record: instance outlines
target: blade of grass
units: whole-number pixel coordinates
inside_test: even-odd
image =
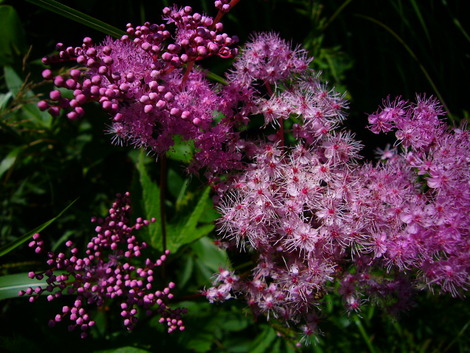
[[[359,330],[359,331],[365,342],[368,348],[370,353],[376,353],[375,349],[370,338],[361,322],[361,319],[356,315],[354,315],[354,321]]]
[[[405,49],[416,62],[431,86],[433,88],[434,92],[440,101],[446,111],[450,114],[450,112],[440,92],[428,72],[422,64],[416,55],[413,51],[399,35],[389,27],[383,23],[371,17],[364,15],[359,14],[355,14],[355,16],[372,22],[378,25],[383,28],[393,36]]]
[[[469,327],[470,323],[470,321],[468,321],[462,328],[457,335],[448,345],[442,352],[444,353],[449,351],[452,346],[457,342],[467,329]]]
[[[347,5],[353,1],[351,0],[347,0],[343,2],[334,13],[328,20],[322,29],[324,31],[336,18],[344,9]]]
[[[470,42],[470,37],[469,35],[462,26],[460,22],[453,14],[448,7],[447,1],[443,0],[441,0],[441,2],[446,8],[448,12],[450,17],[451,17],[453,22],[455,25],[461,32],[466,39]]]
[[[414,0],[410,0],[411,4],[414,10],[423,29],[427,38],[429,43],[431,43],[431,40],[428,29],[425,22],[420,10],[419,7],[418,3]]]
[[[72,20],[91,28],[116,38],[120,38],[121,36],[126,34],[126,32],[86,14],[53,0],[26,0],[31,3],[47,10],[58,14]]]
[[[66,207],[55,217],[29,232],[25,234],[16,240],[5,245],[0,248],[0,257],[10,252],[19,246],[27,241],[36,233],[40,232],[61,217],[63,213],[65,213],[78,199],[78,198],[73,201]]]

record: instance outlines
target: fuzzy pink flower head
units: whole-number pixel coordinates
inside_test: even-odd
[[[254,81],[271,84],[289,78],[295,74],[305,72],[308,68],[309,63],[312,59],[308,57],[306,51],[298,48],[292,49],[290,44],[283,40],[276,33],[261,33],[254,36],[243,51],[241,55],[234,65],[235,69],[230,75],[230,80],[243,82],[244,84],[249,85]]]

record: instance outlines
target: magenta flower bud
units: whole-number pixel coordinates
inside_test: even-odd
[[[111,65],[114,61],[112,57],[110,56],[106,56],[105,58],[104,56],[103,62],[107,65]]]
[[[129,90],[130,86],[128,83],[124,83],[120,85],[119,88],[121,91],[125,92]]]
[[[60,113],[61,109],[58,107],[50,107],[48,110],[48,111],[52,116],[56,116],[56,117],[60,115]]]
[[[108,100],[104,100],[102,103],[102,108],[106,110],[110,110],[112,107],[112,102],[111,102]]]
[[[56,76],[54,79],[54,85],[58,87],[63,87],[65,82],[65,79],[61,76]]]
[[[170,61],[173,57],[173,55],[167,52],[163,53],[161,57],[162,57],[162,60],[166,61]]]
[[[43,101],[39,101],[37,105],[40,110],[43,111],[47,110],[49,108],[49,104],[46,101],[42,100]]]
[[[98,69],[98,73],[101,75],[106,75],[108,72],[109,71],[107,66],[102,65],[102,67],[101,65]]]
[[[219,23],[216,23],[215,28],[217,32],[222,32],[223,30],[223,24],[221,22],[217,22]]]
[[[42,71],[42,77],[45,79],[50,80],[53,78],[52,71],[50,69],[46,69]]]
[[[78,118],[78,114],[74,111],[72,111],[66,114],[66,115],[68,119],[72,120],[76,120]]]
[[[49,95],[52,100],[60,100],[61,98],[61,92],[58,90],[53,90],[55,91],[51,91]]]
[[[79,55],[76,60],[78,64],[82,65],[86,65],[85,64],[87,60],[85,56],[83,55]]]
[[[208,52],[207,53],[207,48],[204,46],[198,46],[197,48],[197,52],[199,56],[206,56]]]
[[[86,37],[83,39],[83,43],[87,45],[92,45],[93,43],[93,42],[92,38],[88,37]]]
[[[70,72],[70,76],[75,79],[79,78],[81,75],[81,71],[77,69],[72,69]]]
[[[191,113],[188,111],[183,111],[181,115],[181,118],[186,120],[187,119],[190,117]]]
[[[86,55],[91,56],[96,56],[97,51],[96,50],[95,48],[91,47],[92,48],[88,48],[86,52]]]

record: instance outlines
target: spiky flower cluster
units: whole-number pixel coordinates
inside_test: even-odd
[[[348,310],[357,310],[370,298],[395,298],[391,309],[398,310],[407,305],[413,288],[427,286],[457,296],[468,290],[470,267],[470,244],[468,212],[470,208],[470,137],[467,130],[460,129],[448,130],[439,117],[444,113],[436,100],[418,96],[415,105],[399,99],[385,102],[385,107],[369,117],[372,132],[386,132],[394,130],[403,150],[389,150],[380,164],[358,164],[360,146],[352,134],[337,128],[343,117],[342,110],[345,104],[338,95],[327,91],[308,70],[275,68],[279,79],[272,85],[267,71],[263,77],[254,77],[249,68],[257,58],[251,48],[264,48],[260,42],[271,43],[272,35],[262,35],[255,38],[236,63],[231,78],[241,77],[241,82],[259,86],[259,79],[267,88],[268,96],[252,96],[253,114],[262,114],[266,124],[278,126],[278,133],[269,138],[272,142],[246,144],[246,168],[220,189],[219,212],[219,231],[227,245],[256,254],[256,261],[250,273],[239,274],[223,269],[215,278],[213,287],[204,291],[210,301],[223,301],[236,296],[245,297],[253,311],[290,322],[305,324],[304,331],[310,333],[315,331],[318,320],[316,307],[320,306],[322,297],[334,288],[334,281],[340,281],[340,293]],[[289,125],[297,143],[289,147],[282,137]],[[270,61],[259,54],[259,65]],[[292,49],[291,58],[300,54]]]
[[[396,139],[403,147],[401,153],[395,152],[386,163],[369,174],[375,182],[369,179],[371,185],[375,185],[375,193],[383,199],[388,207],[377,208],[379,214],[389,214],[376,228],[374,249],[381,248],[374,257],[383,256],[387,266],[396,266],[403,272],[415,268],[419,269],[419,277],[428,285],[457,296],[468,290],[470,283],[470,221],[467,215],[470,208],[470,135],[467,129],[461,128],[449,130],[439,117],[445,113],[436,99],[418,96],[416,103],[412,104],[399,98],[392,102],[385,100],[383,108],[369,117],[372,131],[395,131]]]
[[[49,252],[47,263],[49,269],[39,272],[30,272],[28,277],[40,280],[45,278],[48,286],[39,286],[19,292],[19,296],[28,295],[30,302],[34,302],[41,295],[47,295],[48,301],[65,296],[76,296],[71,305],[62,306],[62,312],[57,314],[50,322],[50,327],[69,318],[69,330],[80,329],[82,338],[86,338],[88,329],[96,324],[88,310],[91,306],[101,307],[113,299],[119,301],[124,326],[129,330],[133,329],[138,320],[139,309],[149,314],[155,313],[160,316],[160,322],[168,325],[168,332],[185,329],[181,317],[185,309],[171,309],[167,304],[173,297],[171,291],[176,285],[171,281],[163,290],[155,290],[154,283],[158,275],[158,268],[166,260],[168,250],[156,261],[148,259],[140,263],[138,259],[148,244],[138,241],[133,232],[144,226],[148,225],[149,221],[137,218],[135,225],[129,226],[129,215],[131,210],[129,193],[118,195],[106,219],[93,218],[92,222],[97,223],[95,230],[97,234],[89,242],[84,256],[80,257],[78,250],[70,240],[66,244],[69,254]],[[29,245],[37,252],[41,252],[44,243],[36,233]]]

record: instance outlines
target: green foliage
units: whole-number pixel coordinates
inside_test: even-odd
[[[36,288],[37,287],[42,287],[47,285],[46,280],[39,281],[35,279],[29,279],[27,273],[20,273],[11,275],[0,276],[0,300],[17,297],[20,290],[25,290],[30,287]]]
[[[205,187],[202,192],[191,191],[186,188],[187,182],[180,180],[181,189],[178,191],[178,185],[172,184],[169,189],[178,194],[174,207],[175,212],[171,220],[161,219],[162,213],[160,199],[161,196],[157,181],[152,180],[147,172],[145,164],[145,153],[142,151],[139,155],[136,166],[139,176],[140,185],[142,190],[142,209],[144,217],[148,219],[155,217],[159,220],[148,227],[148,234],[150,241],[150,245],[161,252],[164,250],[163,242],[162,221],[166,231],[166,235],[167,239],[165,248],[174,253],[182,246],[191,243],[200,238],[209,234],[214,228],[213,222],[217,216],[207,218],[201,223],[203,215],[210,214],[213,207],[209,195],[210,187]],[[176,180],[178,176],[174,176],[169,180]]]
[[[0,247],[0,257],[4,256],[19,246],[27,241],[35,234],[41,232],[45,229],[51,224],[57,220],[74,204],[76,200],[70,204],[59,214],[55,217],[41,225],[29,232],[18,238],[14,241],[8,244],[4,245]]]
[[[0,336],[0,350],[10,352],[49,351],[134,353],[147,352],[327,352],[470,352],[468,301],[418,295],[418,305],[398,318],[370,307],[359,315],[347,316],[339,298],[329,294],[320,324],[323,334],[313,337],[309,345],[300,349],[295,344],[301,337],[271,321],[255,321],[243,300],[233,300],[221,305],[207,303],[200,293],[220,267],[230,267],[230,257],[213,243],[215,213],[213,209],[209,189],[196,177],[191,178],[182,170],[192,157],[194,146],[175,137],[175,146],[167,155],[167,183],[163,202],[166,210],[162,219],[160,182],[162,174],[155,159],[125,147],[112,147],[103,132],[108,118],[93,106],[86,107],[89,113],[79,122],[70,122],[64,117],[53,118],[37,108],[36,103],[46,91],[40,73],[43,68],[39,58],[50,53],[57,41],[77,43],[93,29],[94,38],[99,41],[102,33],[120,37],[127,22],[158,21],[161,7],[171,5],[172,1],[66,1],[69,6],[50,0],[29,0],[25,2],[2,1],[0,7],[0,141],[0,257],[0,296],[2,332]],[[307,48],[314,57],[313,68],[324,72],[328,81],[352,98],[351,117],[359,126],[364,127],[364,112],[371,112],[386,94],[402,93],[409,98],[416,92],[440,93],[452,113],[464,116],[470,111],[465,85],[468,81],[467,48],[470,40],[463,21],[463,2],[393,0],[380,2],[341,0],[242,0],[226,19],[227,32],[239,35],[243,42],[252,31],[279,31],[283,37]],[[97,329],[86,342],[58,327],[50,330],[46,323],[70,298],[65,297],[56,303],[43,301],[29,304],[26,298],[13,298],[19,289],[44,283],[27,278],[27,272],[44,265],[24,243],[36,232],[43,231],[51,248],[59,249],[68,238],[85,246],[93,230],[88,218],[93,215],[104,216],[115,193],[130,190],[135,202],[134,215],[158,220],[136,234],[151,245],[147,255],[157,258],[163,249],[163,226],[166,232],[167,246],[171,251],[164,280],[177,282],[176,302],[187,309],[186,331],[168,336],[154,319],[144,319],[132,334],[123,332],[116,308],[99,308]],[[198,9],[213,14],[211,0],[185,2]],[[210,78],[223,84],[224,78],[218,75],[225,67],[216,66]],[[379,143],[366,138],[373,148]],[[65,213],[77,197],[72,209]]]
[[[84,13],[62,4],[59,2],[52,0],[26,0],[29,2],[36,5],[41,7],[49,11],[54,12],[59,15],[79,23],[108,35],[116,37],[120,37],[126,33],[126,32],[97,19],[90,16]]]
[[[7,5],[0,5],[0,33],[3,33],[0,37],[0,66],[10,65],[22,55],[26,54],[27,48],[24,29],[21,25],[18,15],[14,7]]]

